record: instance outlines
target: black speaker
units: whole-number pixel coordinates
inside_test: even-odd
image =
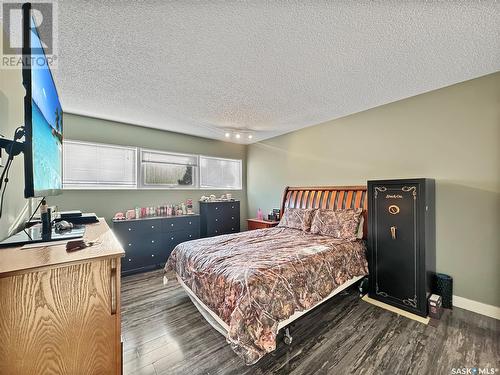
[[[435,282],[435,294],[440,295],[442,299],[442,307],[445,308],[452,309],[453,305],[452,303],[453,289],[453,280],[451,276],[437,272]]]

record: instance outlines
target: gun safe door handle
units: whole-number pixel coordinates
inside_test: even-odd
[[[396,238],[396,232],[397,228],[396,226],[392,226],[390,227],[391,235],[392,239],[395,240]]]

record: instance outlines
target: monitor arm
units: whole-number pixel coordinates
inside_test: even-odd
[[[13,140],[3,139],[5,138],[0,138],[0,150],[4,148],[11,159],[25,150],[25,143],[17,141],[24,136],[25,132],[24,131],[24,127],[19,127],[16,131]]]

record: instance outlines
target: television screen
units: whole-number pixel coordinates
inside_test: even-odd
[[[25,197],[36,197],[59,194],[62,188],[62,159],[63,117],[62,110],[57,91],[43,48],[34,19],[30,13],[28,20],[30,25],[25,25],[25,44],[29,44],[29,48],[25,48],[25,54],[29,53],[29,67],[25,67],[24,71],[27,94],[25,105],[27,152],[25,154],[25,176],[26,184]],[[27,23],[27,17],[24,17],[25,23]]]

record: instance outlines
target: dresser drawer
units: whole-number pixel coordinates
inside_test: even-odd
[[[125,272],[129,271],[143,268],[149,265],[148,261],[150,260],[143,254],[126,254],[126,255],[122,260],[122,271]]]
[[[158,264],[165,261],[162,257],[164,246],[164,242],[160,233],[153,234],[150,234],[146,236],[138,236],[123,244],[124,249],[126,253],[123,262],[123,268],[125,271]]]
[[[121,241],[126,242],[129,240],[148,235],[155,233],[160,233],[161,229],[161,220],[144,220],[142,221],[135,221],[115,223],[113,226],[113,230],[116,235]]]
[[[239,202],[227,202],[229,203],[225,203],[222,207],[222,211],[225,217],[226,216],[234,215],[238,214],[239,216]]]
[[[178,244],[184,242],[192,240],[199,238],[199,231],[197,230],[192,230],[190,231],[179,231],[173,232],[166,234],[166,245],[165,247],[173,250]]]
[[[124,233],[138,233],[150,230],[159,230],[161,227],[161,221],[159,217],[158,219],[140,220],[135,221],[135,220],[119,222],[115,222],[113,227],[114,229]]]
[[[209,223],[207,226],[207,230],[206,234],[208,237],[213,236],[215,236],[224,234],[237,233],[240,231],[239,222],[236,226],[236,224],[232,225],[222,224],[217,224]]]
[[[199,217],[195,216],[189,217],[179,217],[169,218],[163,221],[162,226],[162,231],[165,232],[177,231],[188,230],[194,230],[193,229],[199,230]]]

